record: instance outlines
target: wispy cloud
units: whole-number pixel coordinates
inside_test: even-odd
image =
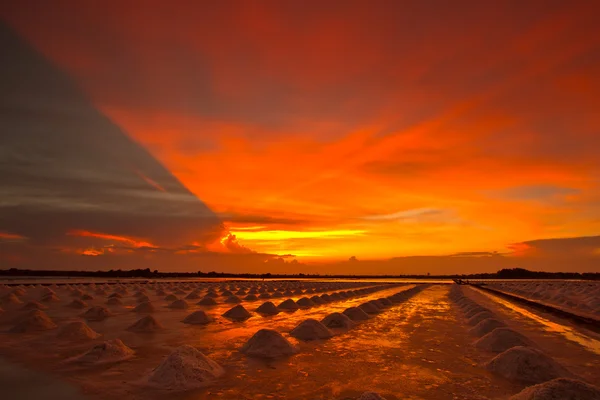
[[[414,209],[404,210],[388,214],[384,214],[370,215],[362,218],[366,220],[381,221],[404,221],[408,220],[413,221],[425,218],[425,217],[438,216],[443,214],[446,211],[442,209],[430,208],[416,208]]]

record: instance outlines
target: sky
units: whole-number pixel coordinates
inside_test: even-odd
[[[3,198],[0,203],[0,267],[107,269],[147,266],[164,270],[223,270],[237,272],[443,273],[493,271],[504,265],[553,270],[600,271],[600,69],[599,3],[595,1],[357,1],[116,1],[93,2],[24,0],[0,5],[3,48],[12,49],[2,67],[0,170]]]

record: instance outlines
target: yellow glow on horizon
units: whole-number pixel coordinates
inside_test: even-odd
[[[365,231],[361,230],[341,230],[319,231],[296,231],[278,230],[256,231],[235,230],[235,229],[230,232],[236,235],[237,238],[241,240],[256,241],[275,241],[295,239],[312,239],[319,238],[323,239],[330,238],[335,238],[364,235]]]

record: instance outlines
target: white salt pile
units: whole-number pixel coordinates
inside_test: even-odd
[[[155,308],[153,304],[152,303],[147,301],[140,304],[133,309],[134,312],[141,313],[150,313],[155,312]]]
[[[385,400],[385,398],[375,392],[365,392],[356,400]]]
[[[148,296],[144,295],[139,295],[141,296],[138,296],[136,300],[137,300],[138,303],[145,303],[150,301],[150,298]]]
[[[230,295],[225,301],[225,303],[233,304],[237,303],[241,303],[242,300],[238,297],[234,295]]]
[[[468,325],[473,326],[477,325],[480,322],[486,319],[495,317],[495,315],[489,311],[481,311],[474,315],[467,321]]]
[[[221,316],[237,321],[242,321],[247,319],[251,317],[251,314],[241,305],[237,305],[226,312]]]
[[[370,302],[368,302],[360,305],[359,304],[359,308],[368,314],[377,314],[381,312],[381,310],[376,306]]]
[[[22,304],[23,302],[13,293],[9,293],[3,297],[2,302],[3,305],[13,305]]]
[[[94,365],[120,362],[132,358],[135,353],[132,349],[128,347],[119,339],[115,339],[106,341],[93,347],[88,352],[67,361],[85,364],[96,364]]]
[[[596,400],[600,399],[600,388],[578,380],[563,378],[559,378],[550,381],[529,387],[517,394],[511,397],[510,400]]]
[[[256,311],[261,314],[266,315],[275,315],[279,313],[280,311],[271,301],[263,303],[261,306],[258,307]]]
[[[78,299],[74,299],[72,302],[67,305],[67,307],[78,309],[82,309],[88,307],[88,304],[86,303],[82,300]]]
[[[199,305],[212,306],[217,304],[217,302],[211,297],[204,297],[202,300],[195,304]]]
[[[50,293],[42,297],[41,301],[45,303],[58,302],[60,302],[60,298],[53,293]]]
[[[393,306],[393,303],[387,298],[380,298],[377,300],[385,306],[389,307]]]
[[[200,298],[200,297],[198,293],[199,292],[193,291],[185,297],[185,299],[192,300],[196,300]]]
[[[475,347],[479,348],[479,349],[491,352],[500,353],[516,346],[530,346],[532,343],[524,336],[508,328],[499,327],[495,329],[482,337],[475,342]]]
[[[293,329],[290,333],[291,336],[297,339],[306,341],[313,340],[322,339],[326,339],[332,337],[333,333],[324,325],[320,322],[314,319],[308,319],[303,321]]]
[[[183,345],[170,354],[158,367],[154,369],[148,379],[149,383],[166,389],[177,390],[186,390],[201,387],[210,381],[223,375],[225,372],[221,366],[194,348],[188,345]]]
[[[10,331],[12,333],[28,333],[49,330],[53,329],[57,327],[55,323],[43,312],[38,310],[34,310],[23,320],[13,327]]]
[[[535,384],[542,383],[557,378],[569,376],[570,374],[567,370],[547,355],[536,349],[529,347],[517,346],[503,352],[486,364],[487,369],[507,379],[514,381],[530,384]]]
[[[203,311],[199,310],[199,311],[194,312],[186,317],[182,322],[187,324],[202,325],[208,324],[210,321],[210,319],[207,314]]]
[[[149,333],[158,331],[164,329],[164,328],[153,316],[149,315],[142,318],[127,328],[128,331],[140,333]]]
[[[280,310],[284,310],[289,311],[298,310],[299,308],[298,304],[291,299],[288,299],[284,301],[277,306]]]
[[[306,297],[303,297],[296,302],[298,306],[302,308],[307,308],[312,307],[316,304],[313,301]]]
[[[168,305],[169,308],[178,309],[186,309],[188,308],[188,304],[185,300],[181,299],[180,300],[176,300],[172,302],[172,303]]]
[[[105,303],[108,305],[115,306],[119,306],[123,305],[122,301],[118,298],[114,297],[113,298],[109,298],[107,302]]]
[[[30,301],[21,308],[24,310],[44,310],[48,308],[44,305],[35,301]]]
[[[293,345],[278,332],[271,329],[261,329],[253,335],[241,349],[242,352],[250,356],[269,358],[274,358],[292,355],[296,351]]]
[[[96,332],[88,326],[85,322],[79,321],[74,321],[64,326],[60,331],[57,336],[57,337],[61,339],[74,340],[82,340],[95,339],[102,336]]]
[[[497,328],[502,327],[507,327],[504,323],[494,318],[488,318],[480,322],[475,326],[468,331],[473,335],[480,337],[492,331]]]
[[[343,311],[343,314],[347,316],[353,321],[362,321],[367,320],[370,318],[368,314],[366,312],[359,308],[355,307],[351,307]]]
[[[322,324],[329,328],[345,328],[347,329],[352,327],[356,324],[346,315],[338,312],[330,314],[321,320]]]
[[[112,313],[107,309],[103,307],[99,306],[95,306],[90,308],[83,314],[84,319],[95,321],[100,321],[112,315]]]

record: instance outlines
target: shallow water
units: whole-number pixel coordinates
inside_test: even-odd
[[[487,292],[475,289],[480,293],[505,306],[529,318],[534,320],[542,325],[544,330],[561,334],[568,340],[572,341],[599,355],[600,355],[600,339],[592,336],[592,332],[583,333],[577,330],[573,327],[565,323],[554,322],[526,309],[500,297]]]

